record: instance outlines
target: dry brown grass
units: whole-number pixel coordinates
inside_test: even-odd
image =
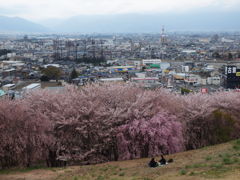
[[[110,162],[102,164],[85,166],[72,166],[65,168],[60,168],[38,169],[27,172],[11,171],[7,174],[0,171],[0,179],[3,180],[71,180],[118,180],[169,180],[191,180],[214,179],[240,180],[240,141],[236,141],[228,143],[203,148],[198,150],[188,151],[167,156],[166,159],[173,158],[174,162],[163,167],[151,168],[147,166],[149,159],[142,159],[114,162]]]

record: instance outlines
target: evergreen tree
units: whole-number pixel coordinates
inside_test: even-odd
[[[72,80],[78,77],[78,73],[75,68],[74,68],[71,73],[70,78],[70,80]]]

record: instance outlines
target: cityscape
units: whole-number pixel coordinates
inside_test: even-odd
[[[167,33],[163,25],[160,34],[134,34],[98,35],[46,35],[42,34],[36,35],[2,35],[0,44],[1,54],[1,78],[2,96],[15,94],[20,95],[28,85],[37,84],[44,88],[60,89],[65,84],[74,84],[81,86],[91,83],[111,82],[130,83],[136,84],[146,88],[157,88],[164,87],[176,93],[197,92],[209,93],[221,90],[237,90],[240,86],[240,70],[238,69],[240,61],[240,33],[221,33],[217,34],[213,33]],[[57,75],[55,70],[60,71]],[[48,71],[44,73],[44,68]]]

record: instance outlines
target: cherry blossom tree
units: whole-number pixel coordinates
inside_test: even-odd
[[[184,148],[183,143],[183,137],[181,123],[177,121],[176,117],[166,112],[159,112],[149,120],[143,119],[138,120],[134,120],[130,123],[119,127],[119,132],[117,136],[118,145],[118,149],[119,159],[122,160],[138,158],[145,157],[149,157],[156,156],[162,154],[167,154],[176,152],[183,151]]]
[[[208,145],[224,142],[228,140],[240,137],[239,133],[240,127],[240,116],[238,112],[240,107],[240,93],[232,92],[218,92],[210,95],[194,94],[183,96],[172,93],[164,89],[147,90],[127,84],[94,84],[79,88],[75,86],[67,86],[61,91],[38,90],[31,93],[25,94],[24,98],[19,100],[0,99],[0,165],[2,168],[14,166],[30,166],[41,162],[46,161],[49,166],[57,166],[61,165],[61,161],[80,164],[98,163],[115,160],[122,160],[154,156],[182,151],[186,149],[194,149]]]
[[[194,149],[223,142],[240,137],[239,131],[240,129],[240,123],[238,109],[240,108],[240,104],[238,99],[240,98],[240,93],[233,92],[219,92],[212,94],[204,95],[200,93],[186,96],[184,98],[185,103],[184,104],[182,114],[179,114],[179,116],[182,121],[184,125],[186,149]]]
[[[45,155],[45,149],[50,142],[48,132],[49,126],[48,119],[43,115],[38,113],[32,110],[25,101],[20,100],[12,101],[8,99],[4,99],[0,101],[0,156],[0,166],[3,168],[13,166],[21,165],[25,166],[29,166],[33,163],[38,161],[44,159]]]

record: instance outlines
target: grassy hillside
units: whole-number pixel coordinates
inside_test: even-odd
[[[20,169],[4,170],[0,171],[0,180],[18,180],[22,179],[27,180],[92,180],[90,179],[97,180],[119,180],[123,179],[130,180],[151,180],[155,179],[164,180],[180,180],[223,179],[230,179],[228,180],[240,179],[240,140],[236,141],[232,141],[228,143],[207,147],[197,150],[189,151],[166,156],[166,159],[173,158],[174,162],[163,167],[151,168],[147,166],[149,159],[142,159],[125,161],[113,162],[95,165],[83,166],[73,166],[65,168],[42,168]]]

